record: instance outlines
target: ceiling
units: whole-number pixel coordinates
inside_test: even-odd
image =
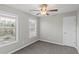
[[[53,15],[61,13],[69,12],[74,11],[78,9],[79,9],[79,4],[48,4],[48,9],[51,9],[49,10],[56,8],[58,9],[58,12],[49,12],[50,15]],[[32,11],[32,9],[39,10],[40,4],[8,4],[6,5],[20,10],[31,14],[36,16],[40,16],[41,18],[41,15],[35,15],[40,12],[38,11]]]

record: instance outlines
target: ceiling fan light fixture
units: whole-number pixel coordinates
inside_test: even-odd
[[[50,15],[49,12],[57,12],[59,10],[57,9],[50,9],[52,10],[49,9],[47,4],[42,4],[38,7],[40,7],[39,10],[32,10],[34,11],[38,11],[40,12],[35,15],[44,15],[45,16]]]
[[[46,15],[47,13],[47,4],[43,4],[41,5],[40,6],[40,11],[41,15]]]
[[[46,15],[46,13],[48,12],[44,11],[39,12],[42,14],[40,15]]]

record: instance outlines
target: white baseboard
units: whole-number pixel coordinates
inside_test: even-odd
[[[52,43],[60,45],[62,45],[67,46],[62,43],[60,43],[52,42],[47,40],[43,40],[39,39],[40,41],[49,42],[47,43]],[[79,54],[79,48],[75,47],[73,47],[77,49],[77,50]]]
[[[36,41],[33,41],[25,45],[21,46],[21,47],[14,50],[8,53],[9,54],[11,54],[27,46],[30,45],[35,42],[39,40],[34,40]]]
[[[44,40],[38,39],[41,41],[52,43],[60,45],[64,45],[62,43],[58,43],[49,41],[48,40]]]
[[[25,45],[21,46],[21,47],[14,50],[8,53],[9,54],[11,54],[27,46],[33,43],[35,43],[35,42],[40,40],[41,41],[52,43],[60,45],[63,45],[63,43],[58,43],[45,40],[38,39],[38,40],[33,41]],[[76,49],[78,50],[78,54],[79,53],[79,49],[77,47]]]
[[[40,39],[38,40],[42,41],[55,44],[66,46],[68,46],[63,44],[64,43],[60,43],[56,42],[58,43],[46,40],[42,39],[44,40]],[[75,46],[74,48],[76,48]]]

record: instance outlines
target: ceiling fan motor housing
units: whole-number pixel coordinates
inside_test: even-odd
[[[41,5],[40,6],[40,11],[41,15],[46,15],[47,13],[47,4],[43,4]]]

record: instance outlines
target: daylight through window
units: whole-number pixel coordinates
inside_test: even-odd
[[[16,36],[16,23],[15,20],[16,22],[16,17],[9,16],[0,14],[0,42],[3,41],[14,41]]]

